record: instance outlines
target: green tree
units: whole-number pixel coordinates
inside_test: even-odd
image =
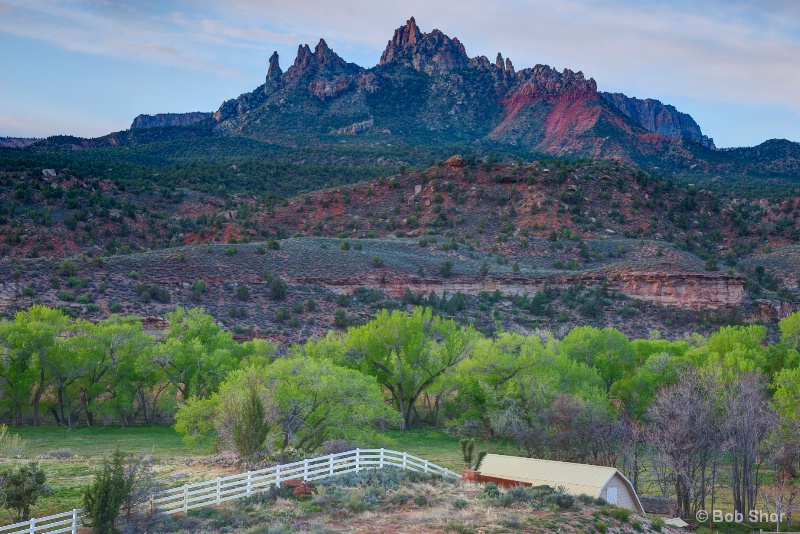
[[[781,334],[781,341],[787,345],[797,350],[800,350],[800,312],[795,312],[779,322],[779,327]]]
[[[613,384],[625,376],[633,367],[635,360],[635,354],[627,337],[620,331],[613,328],[605,328],[601,330],[593,327],[584,326],[572,329],[563,339],[560,344],[560,350],[572,359],[586,364],[597,369],[606,386],[606,391],[610,391]]]
[[[258,390],[254,384],[249,389],[248,397],[235,419],[232,428],[232,435],[234,444],[241,458],[252,458],[262,447],[269,431],[269,426],[265,418],[265,409]]]
[[[242,283],[237,286],[236,295],[237,299],[243,301],[250,301],[250,292],[249,288],[246,284]]]
[[[46,366],[41,363],[52,357],[57,348],[57,338],[68,328],[70,320],[58,310],[36,305],[23,312],[18,312],[13,320],[0,322],[0,344],[5,350],[7,357],[0,359],[0,383],[5,384],[0,390],[0,402],[11,410],[16,424],[20,424],[22,420],[22,410],[24,406],[33,405],[34,424],[38,424],[40,402],[47,386]]]
[[[396,310],[391,312],[382,309],[374,319],[365,325],[349,329],[344,341],[348,349],[346,363],[376,378],[381,385],[387,389],[404,422],[403,429],[410,429],[416,400],[449,370],[453,369],[470,355],[479,336],[473,327],[460,327],[454,321],[435,316],[430,308],[417,307],[410,314]]]
[[[230,373],[217,392],[208,399],[190,401],[180,408],[176,417],[176,429],[189,441],[199,442],[208,441],[210,433],[235,448],[232,437],[236,416],[247,402],[254,384],[259,391],[264,407],[266,424],[273,430],[267,436],[265,449],[282,449],[289,446],[308,451],[318,450],[326,440],[339,440],[370,445],[382,443],[382,438],[376,429],[399,424],[399,416],[386,405],[380,389],[374,378],[366,376],[357,371],[339,366],[327,359],[298,356],[280,359],[265,365],[255,365]]]
[[[244,357],[256,356],[258,351],[267,349],[267,345],[254,343],[246,344],[239,344],[234,341],[230,332],[223,331],[217,324],[215,319],[199,308],[189,309],[178,308],[167,314],[170,325],[161,343],[155,346],[152,352],[154,361],[162,370],[168,381],[177,389],[184,400],[194,396],[205,397],[215,392],[228,373],[238,368]]]
[[[87,518],[86,524],[92,528],[95,534],[114,534],[118,532],[115,526],[116,520],[120,513],[120,509],[129,491],[128,482],[125,475],[125,456],[117,446],[110,458],[105,459],[100,469],[96,471],[93,483],[85,488],[83,498],[84,510]]]
[[[14,521],[23,521],[30,518],[30,509],[40,497],[51,495],[51,490],[46,481],[46,475],[39,465],[35,463],[30,463],[11,471],[0,471],[0,506],[11,510],[14,514]]]
[[[76,321],[72,336],[66,343],[80,370],[80,375],[74,384],[86,417],[87,425],[92,426],[95,413],[99,412],[117,416],[123,425],[133,417],[136,396],[145,394],[145,389],[154,384],[157,377],[154,368],[145,369],[139,361],[149,359],[150,349],[156,340],[144,333],[140,318],[134,316],[128,317],[113,315],[108,319],[97,323],[81,320]]]

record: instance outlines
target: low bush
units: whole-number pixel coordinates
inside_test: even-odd
[[[429,503],[428,496],[423,493],[419,493],[415,495],[414,495],[413,499],[414,503],[418,506],[427,506]]]
[[[500,497],[501,493],[497,485],[493,482],[488,482],[484,487],[481,492],[477,496],[477,498],[486,499],[495,499]]]
[[[560,509],[564,510],[569,509],[573,507],[575,503],[575,498],[571,495],[563,493],[555,493],[546,497],[547,501],[555,505]]]
[[[497,503],[503,507],[508,507],[517,504],[524,504],[532,502],[534,499],[532,493],[526,488],[522,486],[515,486],[510,489],[499,497]]]
[[[374,505],[367,501],[362,493],[358,491],[350,491],[344,501],[344,505],[347,510],[352,513],[361,513],[374,508]]]
[[[650,524],[650,528],[656,532],[661,532],[664,525],[665,524],[663,519],[657,516],[652,518]]]
[[[422,482],[436,483],[442,480],[440,476],[436,475],[407,470],[395,467],[388,467],[381,469],[374,469],[348,473],[324,479],[319,481],[320,486],[349,488],[356,487],[366,487],[377,486],[389,489],[394,489]]]
[[[596,530],[601,534],[605,534],[608,530],[609,526],[609,523],[605,521],[601,520],[596,520],[593,525]]]
[[[467,508],[469,503],[465,499],[461,498],[456,498],[452,503],[453,508],[457,510],[462,510]]]
[[[18,456],[27,448],[27,442],[18,435],[16,434],[10,434],[6,425],[0,425],[0,458],[13,458]]]
[[[613,518],[621,522],[627,522],[629,518],[632,513],[632,511],[626,508],[616,507],[604,507],[599,511],[604,515]]]
[[[443,530],[448,533],[467,534],[475,534],[476,530],[466,525],[456,523],[448,522],[445,526]]]

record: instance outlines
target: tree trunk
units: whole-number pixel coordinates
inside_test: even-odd
[[[40,377],[38,386],[33,400],[34,420],[34,425],[37,426],[39,425],[39,405],[42,393],[43,393],[45,374],[43,367],[40,371]]]

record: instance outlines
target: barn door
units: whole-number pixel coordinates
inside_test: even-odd
[[[608,487],[607,490],[607,499],[606,499],[609,504],[616,505],[618,504],[617,493],[617,488],[615,487]]]

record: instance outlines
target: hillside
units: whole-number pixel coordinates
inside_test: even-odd
[[[657,328],[678,337],[684,325],[699,321],[703,332],[716,324],[754,320],[772,321],[795,308],[800,288],[792,264],[800,238],[800,144],[771,139],[758,147],[717,150],[692,118],[663,103],[598,92],[597,83],[581,73],[541,65],[517,70],[508,58],[469,57],[462,42],[437,30],[424,34],[412,19],[396,30],[376,66],[367,69],[344,60],[321,39],[314,49],[302,44],[292,65],[283,71],[277,52],[271,56],[264,85],[225,103],[211,116],[201,113],[138,116],[131,129],[94,139],[55,136],[22,148],[0,148],[0,223],[3,312],[7,314],[38,300],[96,319],[116,311],[157,317],[176,305],[202,305],[237,333],[293,342],[365,320],[379,308],[427,304],[485,329],[563,329],[576,324],[611,324],[640,337]],[[60,273],[62,258],[72,258],[73,273]]]
[[[365,320],[381,308],[427,304],[490,332],[499,328],[527,331],[538,328],[561,330],[576,324],[611,324],[632,335],[645,336],[654,328],[674,337],[697,320],[708,329],[720,323],[780,318],[795,307],[799,278],[771,258],[797,249],[800,201],[760,202],[723,201],[708,192],[674,186],[625,164],[556,161],[521,164],[481,163],[456,156],[437,166],[371,182],[308,193],[285,201],[238,194],[227,198],[180,189],[169,195],[130,192],[110,182],[87,184],[73,178],[42,176],[40,185],[8,177],[2,198],[25,205],[25,198],[38,207],[5,223],[5,259],[0,262],[2,310],[7,314],[35,302],[64,307],[88,318],[101,318],[114,311],[158,318],[174,306],[202,306],[238,334],[264,336],[283,342],[298,341]],[[65,267],[60,259],[80,253]]]

